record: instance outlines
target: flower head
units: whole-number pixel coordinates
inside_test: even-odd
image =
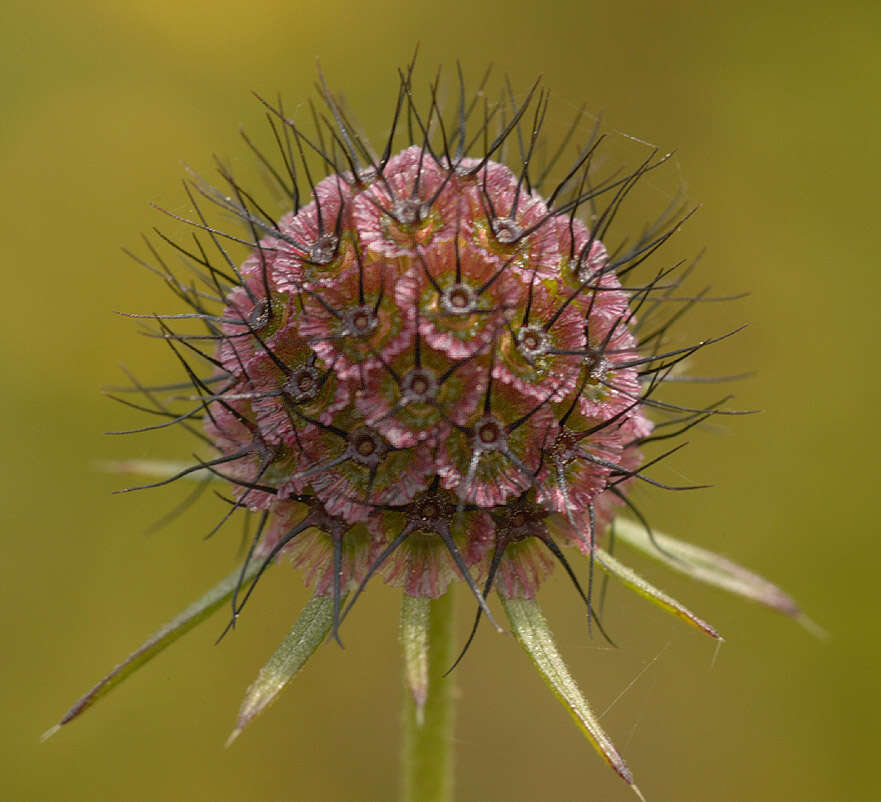
[[[385,581],[413,599],[438,599],[453,582],[465,582],[478,607],[471,639],[493,589],[499,594],[517,636],[535,658],[535,637],[550,638],[533,601],[545,576],[558,564],[569,575],[593,625],[592,582],[595,564],[717,638],[716,630],[622,565],[600,545],[622,504],[642,519],[626,492],[634,481],[662,484],[644,471],[670,451],[647,462],[642,449],[722,412],[717,405],[689,409],[655,397],[676,365],[713,340],[679,348],[668,344],[668,327],[676,317],[676,268],[648,268],[648,261],[683,221],[675,209],[615,249],[607,243],[615,216],[644,175],[666,160],[654,152],[630,171],[597,167],[602,138],[593,136],[566,166],[560,159],[568,140],[548,160],[542,134],[549,96],[535,84],[521,102],[490,103],[482,88],[469,97],[463,83],[452,115],[441,113],[435,84],[425,107],[414,101],[410,68],[401,79],[391,131],[380,154],[368,145],[329,90],[322,93],[329,114],[309,133],[289,118],[280,104],[265,103],[279,154],[275,161],[249,143],[291,208],[279,217],[220,164],[221,189],[194,176],[188,191],[195,212],[193,244],[167,242],[194,270],[200,285],[177,278],[155,249],[153,266],[190,310],[154,320],[185,372],[187,406],[179,410],[145,389],[153,411],[199,436],[208,451],[194,463],[137,490],[197,474],[226,482],[229,507],[221,523],[240,510],[258,519],[242,568],[202,601],[201,612],[230,597],[233,625],[269,565],[285,559],[304,572],[325,628],[335,639],[349,610],[370,582]],[[631,775],[564,670],[538,663],[603,754],[628,783]],[[622,524],[622,537],[682,571],[702,561],[648,530]],[[705,556],[703,579],[718,583],[739,570],[745,585],[761,596],[757,577]],[[224,231],[207,219],[205,202],[239,219],[241,231]],[[195,321],[201,330],[172,331],[181,318]],[[266,701],[243,712],[241,727]],[[95,699],[94,692],[68,718]]]
[[[309,202],[275,220],[226,172],[224,190],[194,184],[208,200],[241,218],[250,233],[252,251],[240,264],[211,261],[200,249],[197,264],[214,287],[222,310],[213,311],[203,294],[176,287],[210,334],[194,337],[162,330],[184,360],[194,353],[211,364],[207,377],[188,369],[206,434],[219,455],[205,464],[233,485],[233,506],[267,513],[247,560],[264,564],[284,555],[306,569],[307,582],[335,599],[334,636],[342,619],[342,598],[377,575],[412,596],[439,597],[452,581],[467,581],[480,605],[493,586],[505,597],[533,598],[555,559],[569,567],[561,546],[573,546],[589,555],[623,496],[619,486],[639,473],[639,445],[654,429],[645,409],[656,382],[642,380],[665,366],[663,353],[642,354],[631,297],[620,278],[650,245],[647,241],[611,258],[601,238],[614,204],[590,228],[576,215],[583,205],[606,192],[618,203],[655,161],[650,159],[624,181],[613,177],[585,191],[593,145],[546,200],[535,180],[532,160],[548,99],[534,89],[479,157],[466,154],[465,142],[488,137],[488,122],[474,124],[466,114],[437,147],[428,132],[441,123],[437,106],[418,111],[404,83],[397,104],[418,122],[421,139],[393,155],[394,130],[382,158],[367,150],[329,94],[325,98],[338,123],[326,132],[339,148],[322,150],[273,106],[270,111],[299,148],[319,150],[329,174],[309,189]],[[535,123],[517,173],[497,160],[500,149],[534,103]],[[227,252],[199,212],[198,228],[206,231],[219,251]],[[290,162],[289,185],[300,188]],[[640,297],[650,297],[657,287],[641,288]],[[544,521],[559,519],[553,536]],[[486,579],[481,594],[474,577]]]

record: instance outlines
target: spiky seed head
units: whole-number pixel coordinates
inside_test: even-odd
[[[267,102],[281,167],[268,168],[293,207],[276,220],[223,166],[225,188],[215,189],[197,178],[190,193],[197,211],[195,248],[179,246],[208,289],[193,289],[171,275],[168,281],[204,323],[208,335],[163,333],[186,366],[214,454],[209,468],[233,484],[233,506],[266,515],[247,557],[263,564],[286,555],[302,569],[318,593],[334,594],[337,626],[342,598],[378,574],[409,594],[436,598],[453,580],[466,580],[485,609],[483,597],[495,586],[505,597],[531,598],[556,560],[571,571],[559,546],[574,545],[588,555],[640,473],[640,445],[652,435],[652,395],[669,369],[664,325],[645,345],[639,344],[637,311],[662,309],[671,283],[654,276],[625,287],[678,222],[666,217],[611,255],[603,241],[630,189],[663,159],[650,158],[632,172],[598,174],[591,160],[599,141],[593,136],[568,170],[558,161],[564,148],[546,148],[542,131],[548,97],[534,86],[521,103],[489,104],[482,88],[470,99],[463,90],[450,120],[443,119],[434,87],[426,109],[413,101],[410,72],[402,78],[394,125],[380,157],[349,121],[340,104],[328,91],[323,98],[331,114],[309,133]],[[241,219],[244,233],[220,235],[200,209],[198,195]],[[502,163],[504,151],[519,150],[516,171]],[[241,260],[232,258],[229,239],[250,250]],[[192,355],[208,363],[207,373],[189,366]],[[550,163],[541,163],[540,152],[556,152]],[[478,594],[471,572],[484,580]],[[547,182],[555,174],[563,176],[555,187]]]

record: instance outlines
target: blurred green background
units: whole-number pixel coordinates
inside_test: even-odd
[[[80,0],[76,3],[6,0],[0,37],[2,206],[0,239],[7,303],[1,317],[3,470],[0,492],[3,631],[0,798],[12,800],[387,800],[397,792],[399,681],[397,593],[376,585],[347,623],[345,651],[324,647],[277,703],[229,750],[222,749],[243,692],[307,599],[300,577],[284,567],[270,572],[234,635],[215,648],[221,616],[187,636],[84,717],[41,746],[39,736],[87,688],[155,628],[232,568],[240,539],[232,530],[202,542],[219,508],[209,502],[155,535],[142,532],[185,491],[110,496],[126,480],[91,469],[102,458],[185,456],[190,444],[176,432],[126,439],[104,437],[102,431],[143,424],[142,417],[101,397],[99,387],[121,380],[120,362],[152,381],[178,377],[168,352],[111,311],[179,311],[164,287],[119,252],[163,220],[147,203],[188,211],[179,182],[184,162],[208,170],[212,152],[252,169],[237,126],[261,130],[261,108],[250,92],[283,93],[291,107],[312,92],[316,56],[370,133],[387,130],[398,67],[421,41],[419,83],[458,57],[474,79],[491,60],[521,88],[542,72],[562,120],[583,100],[613,128],[676,151],[681,176],[701,210],[667,251],[671,261],[709,247],[700,278],[720,293],[752,292],[747,300],[699,309],[682,326],[694,340],[748,321],[751,327],[698,362],[709,374],[755,369],[757,376],[736,386],[738,405],[766,410],[695,435],[663,477],[712,482],[715,488],[695,494],[640,493],[656,527],[725,553],[781,583],[831,635],[825,643],[775,614],[646,566],[646,572],[716,625],[728,639],[713,664],[713,644],[622,589],[613,589],[605,619],[621,649],[585,637],[583,612],[561,574],[548,583],[540,597],[571,667],[599,711],[615,705],[603,718],[649,800],[876,800],[877,721],[879,716],[878,513],[878,233],[881,150],[881,5],[864,3],[745,3],[511,2],[230,2]],[[459,670],[458,777],[459,800],[628,800],[631,793],[595,755],[513,642],[486,627]],[[472,611],[462,598],[462,624]]]

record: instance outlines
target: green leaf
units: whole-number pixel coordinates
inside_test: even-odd
[[[535,665],[548,685],[567,709],[594,747],[616,772],[621,777],[629,784],[642,800],[642,796],[633,781],[632,775],[612,742],[601,727],[598,720],[573,679],[557,649],[551,633],[536,601],[527,599],[507,599],[501,597],[502,604],[507,614],[516,637]]]
[[[260,566],[260,561],[252,561],[243,575],[240,568],[228,576],[198,600],[186,608],[176,617],[157,631],[75,703],[60,721],[43,735],[43,740],[49,738],[63,726],[81,714],[115,687],[167,647],[210,615],[230,598],[240,581],[246,582],[256,574]]]
[[[404,659],[404,674],[406,683],[416,707],[417,724],[421,727],[423,723],[425,706],[428,694],[429,678],[429,620],[431,600],[427,597],[413,597],[404,592],[401,611],[400,636]]]
[[[818,635],[826,634],[805,615],[793,598],[777,586],[725,557],[689,543],[678,540],[668,535],[653,531],[654,543],[643,526],[627,519],[617,518],[614,523],[615,538],[637,549],[677,571],[705,583],[760,603],[798,621],[804,626]]]
[[[595,556],[597,562],[601,568],[641,595],[668,612],[672,613],[715,639],[722,640],[718,632],[710,625],[672,597],[654,586],[630,568],[624,565],[608,553],[601,549],[596,549]]]
[[[162,479],[171,477],[191,467],[193,463],[165,460],[131,459],[129,460],[101,461],[93,464],[95,469],[110,473],[127,473]],[[203,481],[220,478],[203,467],[181,476],[182,479]]]
[[[313,597],[306,605],[288,635],[260,671],[257,678],[249,688],[239,712],[235,728],[227,740],[228,747],[254,717],[264,710],[284,687],[298,672],[328,635],[333,623],[333,599],[331,595]]]

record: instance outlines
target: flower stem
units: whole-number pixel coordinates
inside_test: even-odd
[[[402,802],[451,802],[453,795],[453,768],[452,735],[454,720],[454,681],[451,676],[442,677],[453,661],[454,611],[452,588],[438,600],[416,599],[405,595],[402,610],[402,638],[406,655],[416,640],[424,643],[423,659],[427,659],[428,673],[427,693],[415,695],[405,667],[402,755]],[[417,695],[424,695],[424,704],[420,705]]]

